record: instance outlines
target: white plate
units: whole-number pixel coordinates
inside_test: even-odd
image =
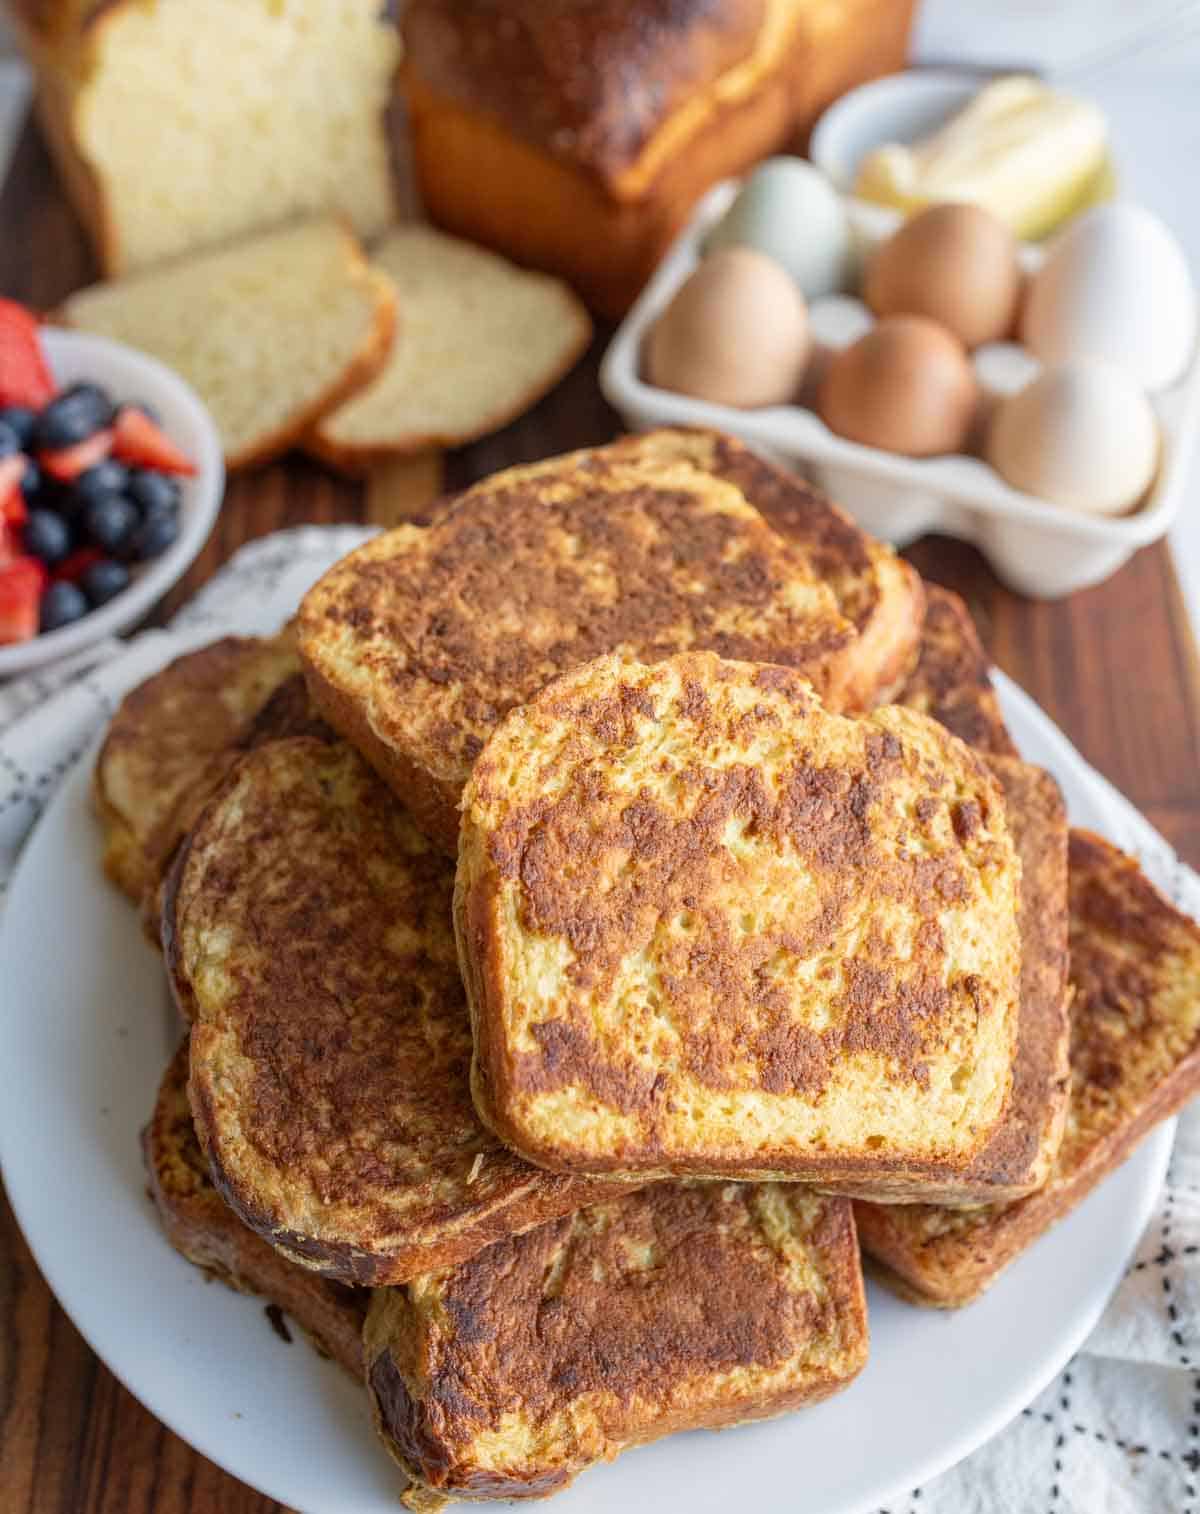
[[[59,387],[85,381],[101,384],[118,403],[144,403],[156,410],[169,437],[197,464],[195,477],[181,479],[180,534],[166,552],[135,572],[131,585],[115,598],[73,624],[0,649],[0,679],[76,654],[104,638],[119,635],[140,621],[186,572],[209,537],[223,497],[225,473],[220,439],[208,411],[194,390],[179,376],[155,358],[105,337],[47,326],[41,331],[44,349]]]
[[[142,1402],[196,1448],[250,1485],[305,1514],[395,1514],[398,1474],[371,1436],[363,1393],[300,1341],[289,1347],[271,1332],[260,1302],[212,1285],[167,1246],[146,1195],[137,1139],[174,1039],[159,959],[141,938],[133,909],[98,877],[98,839],[88,807],[88,764],[69,778],[30,842],[12,887],[0,937],[0,1148],[9,1195],[26,1237],[53,1290],[92,1347]],[[726,1514],[729,1509],[845,1514],[873,1508],[954,1463],[1020,1412],[1084,1340],[1119,1279],[1163,1181],[1173,1132],[1163,1126],[1079,1210],[1020,1259],[981,1302],[949,1315],[910,1308],[877,1288],[870,1289],[872,1360],[849,1391],[821,1406],[768,1424],[666,1440],[585,1474],[553,1507],[565,1514],[640,1507],[691,1514]],[[1006,697],[1006,714],[1023,753],[1058,774],[1075,822],[1111,831],[1107,801],[1060,733],[1021,695]]]

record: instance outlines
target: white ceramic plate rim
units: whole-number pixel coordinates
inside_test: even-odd
[[[145,1197],[135,1139],[171,1045],[159,962],[141,939],[133,910],[96,877],[97,840],[88,809],[88,764],[82,764],[58,793],[22,858],[0,930],[0,1154],[13,1210],[49,1283],[92,1348],[147,1407],[197,1449],[261,1492],[308,1514],[395,1514],[396,1474],[369,1435],[362,1392],[300,1343],[288,1349],[265,1328],[260,1302],[210,1286],[164,1242]],[[805,1508],[806,1514],[857,1514],[931,1478],[999,1430],[1051,1379],[1091,1331],[1148,1220],[1168,1162],[1173,1127],[1165,1125],[1070,1217],[1025,1254],[977,1305],[948,1315],[909,1308],[875,1287],[870,1292],[874,1355],[862,1377],[844,1394],[801,1414],[724,1436],[677,1436],[588,1473],[555,1504],[565,1514],[654,1505],[711,1514],[749,1496],[764,1510]],[[1025,755],[1052,767],[1065,789],[1074,822],[1119,834],[1109,801],[1073,749],[1031,701],[1001,683],[1006,715]]]
[[[70,656],[132,627],[183,576],[208,539],[224,493],[224,465],[220,439],[209,413],[197,394],[180,376],[153,357],[105,337],[56,327],[42,328],[43,346],[59,386],[89,379],[106,387],[117,401],[148,403],[160,413],[169,436],[198,464],[195,477],[182,479],[181,533],[167,551],[137,572],[130,586],[114,599],[73,624],[0,649],[0,679]]]

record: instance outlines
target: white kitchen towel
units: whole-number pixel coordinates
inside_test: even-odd
[[[1200,1107],[1182,1116],[1164,1194],[1129,1271],[1083,1351],[1011,1425],[947,1474],[889,1504],[887,1514],[1172,1514],[1200,1513]],[[244,547],[176,618],[170,630],[144,633],[123,646],[108,644],[90,659],[0,686],[0,903],[24,838],[64,775],[88,749],[124,694],[162,663],[164,643],[181,652],[223,634],[273,632],[294,611],[301,594],[327,567],[371,534],[358,528],[306,527],[264,539]],[[1097,773],[1093,781],[1105,787],[1118,832],[1113,839],[1139,857],[1149,876],[1187,911],[1200,917],[1200,877],[1180,863],[1162,837]]]

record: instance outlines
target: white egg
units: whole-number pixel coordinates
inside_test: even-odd
[[[1134,508],[1151,484],[1158,464],[1160,440],[1156,417],[1143,391],[1121,370],[1104,362],[1080,361],[1049,368],[1025,387],[997,403],[984,448],[987,460],[1012,487],[1065,507],[1092,514],[1117,515]]]
[[[729,210],[708,236],[705,252],[737,245],[748,246],[771,257],[789,271],[808,300],[846,289],[854,281],[856,257],[853,238],[843,203],[826,178],[809,161],[783,156],[764,161],[746,180]]]
[[[1021,340],[1046,364],[1089,358],[1118,364],[1145,390],[1155,391],[1176,382],[1190,362],[1196,339],[1197,313],[1196,294],[1182,249],[1161,221],[1140,206],[1119,202],[1097,207],[1076,219],[1052,242],[1046,260],[1030,281],[1021,320]]]

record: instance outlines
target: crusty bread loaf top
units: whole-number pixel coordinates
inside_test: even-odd
[[[306,596],[299,615],[299,641],[315,699],[332,724],[368,756],[425,827],[452,851],[457,841],[457,802],[472,763],[499,719],[561,672],[612,650],[649,660],[694,647],[803,669],[833,704],[841,698],[842,656],[855,634],[803,555],[772,530],[723,466],[746,450],[727,439],[714,466],[681,455],[676,433],[667,431],[500,472],[459,496],[426,531],[407,526],[372,540],[331,569]]]
[[[661,1184],[491,1247],[470,1262],[375,1295],[364,1338],[376,1423],[394,1457],[428,1489],[461,1498],[545,1496],[566,1486],[582,1468],[635,1444],[694,1427],[719,1428],[797,1408],[845,1387],[867,1360],[867,1327],[858,1254],[848,1204],[787,1185]]]
[[[362,1327],[370,1294],[320,1277],[292,1263],[240,1222],[217,1192],[195,1134],[187,1093],[188,1043],[182,1042],[163,1076],[152,1116],[141,1137],[150,1194],[170,1243],[189,1261],[238,1290],[258,1293],[289,1314],[317,1346],[358,1380],[363,1372]]]
[[[1069,857],[1071,1024],[1071,1089],[1064,1137],[1044,1187],[1024,1198],[955,1211],[936,1206],[857,1206],[863,1242],[906,1296],[945,1308],[964,1304],[982,1292],[1019,1253],[1074,1206],[1132,1152],[1149,1129],[1178,1110],[1200,1090],[1200,924],[1183,915],[1150,883],[1133,859],[1093,833],[1076,830],[1070,833]]]
[[[1021,955],[1016,916],[1020,872],[997,783],[979,758],[933,721],[893,706],[858,721],[828,714],[797,672],[693,653],[648,666],[607,657],[563,677],[502,722],[478,758],[465,792],[454,912],[477,1043],[472,1088],[483,1119],[528,1158],[560,1171],[792,1177],[825,1183],[870,1181],[872,1174],[953,1183],[993,1132],[1009,1093]]]
[[[467,1087],[471,1037],[450,922],[451,869],[361,759],[345,745],[300,737],[260,745],[242,758],[204,812],[173,871],[163,923],[168,966],[179,1007],[193,1020],[190,1093],[198,1132],[219,1188],[243,1221],[304,1265],[350,1282],[392,1282],[461,1259],[506,1234],[576,1208],[605,1189],[536,1172],[504,1149],[478,1123]]]
[[[647,188],[665,155],[678,149],[705,124],[713,110],[750,94],[788,44],[805,0],[642,0],[635,6],[616,0],[569,0],[548,10],[542,0],[410,0],[401,19],[406,65],[425,87],[492,118],[520,138],[595,175],[615,197],[634,197]]]

